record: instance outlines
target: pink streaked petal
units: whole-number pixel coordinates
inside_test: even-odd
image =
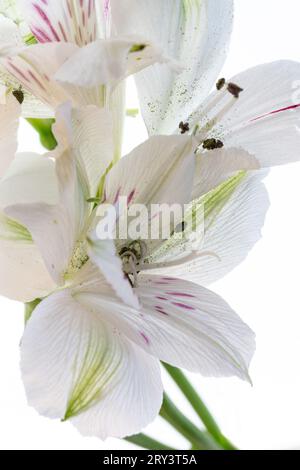
[[[284,60],[265,64],[249,69],[231,78],[230,81],[239,85],[244,90],[229,112],[220,119],[214,130],[215,135],[220,135],[226,148],[242,148],[255,157],[262,168],[266,168],[298,161],[300,157],[298,151],[299,133],[298,128],[300,112],[299,96],[295,86],[300,75],[300,66],[298,62]]]
[[[73,97],[66,88],[52,78],[57,70],[77,49],[76,45],[68,43],[44,43],[16,50],[15,55],[1,58],[1,63],[8,72],[29,92],[44,103],[54,108],[67,101],[73,101]],[[78,92],[78,100],[81,96]]]
[[[190,305],[176,302],[172,302],[172,306],[173,305],[180,308],[187,310],[196,310],[196,308]]]
[[[192,299],[196,297],[194,295],[181,292],[168,292],[169,293],[166,293],[172,297],[177,297],[190,298]]]
[[[235,375],[248,381],[248,366],[253,354],[255,345],[253,333],[238,317],[224,300],[212,292],[196,284],[176,278],[170,278],[167,285],[161,276],[140,274],[138,278],[138,284],[135,290],[139,298],[143,317],[139,316],[131,311],[129,316],[123,312],[123,319],[139,326],[139,331],[145,335],[141,337],[139,342],[132,333],[131,338],[151,354],[166,362],[178,367],[182,367],[195,372],[199,372],[206,376],[230,376]],[[182,295],[184,301],[178,301],[178,294]],[[174,289],[170,290],[170,284]]]
[[[110,8],[110,0],[104,0],[104,14],[106,18],[108,17]]]
[[[296,105],[291,105],[286,107],[275,110],[258,117],[251,119],[250,122],[253,122],[263,118],[277,114],[282,112],[295,110],[296,109],[300,107],[300,104],[294,104]]]
[[[97,20],[95,0],[61,0],[57,1],[33,0],[22,0],[21,2],[25,16],[33,33],[38,41],[42,43],[49,42],[71,42],[83,46],[95,40],[97,36]]]

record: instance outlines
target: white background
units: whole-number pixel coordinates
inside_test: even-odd
[[[251,374],[254,384],[253,388],[234,379],[210,380],[195,376],[191,377],[217,418],[224,432],[242,449],[285,449],[300,448],[300,300],[299,296],[300,274],[300,163],[273,170],[266,181],[272,204],[264,230],[263,237],[246,261],[225,279],[214,286],[215,290],[224,296],[257,334],[257,352],[251,368]],[[122,449],[133,447],[120,441],[110,440],[104,443],[96,439],[82,438],[70,424],[51,421],[40,416],[27,406],[19,370],[19,343],[23,328],[23,306],[0,297],[0,449],[52,449]],[[223,74],[228,77],[251,66],[278,59],[300,60],[300,0],[236,0],[235,27],[229,56]],[[158,418],[147,430],[155,436],[181,448],[186,444]],[[166,379],[166,388],[180,407],[193,418],[193,413],[171,382]],[[24,125],[21,134],[21,150],[33,150],[31,130]],[[131,130],[134,123],[130,121],[127,129],[128,147],[132,147],[143,134],[142,124],[139,132]],[[130,106],[135,107],[134,95],[131,89]]]

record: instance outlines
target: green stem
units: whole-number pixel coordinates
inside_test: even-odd
[[[199,450],[220,450],[219,446],[210,438],[210,436],[198,429],[189,419],[185,417],[182,413],[174,404],[166,394],[164,394],[164,399],[162,408],[160,413],[161,417],[167,421],[170,424],[192,444],[196,448]]]
[[[164,363],[165,368],[174,381],[178,386],[193,408],[205,426],[207,430],[214,439],[221,445],[224,450],[237,450],[230,442],[227,438],[223,436],[221,431],[218,425],[208,409],[194,388],[190,383],[181,370]]]
[[[57,145],[57,142],[53,134],[52,130],[52,126],[55,121],[53,120],[55,119],[38,119],[28,118],[27,120],[30,125],[37,131],[40,137],[40,141],[43,146],[48,150],[51,151],[55,149]]]
[[[176,450],[144,434],[137,434],[139,435],[129,437],[125,439],[127,441],[147,450]]]

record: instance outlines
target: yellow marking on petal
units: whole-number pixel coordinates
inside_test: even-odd
[[[27,228],[20,224],[16,221],[7,217],[2,214],[0,220],[0,237],[2,240],[26,242],[31,243],[33,242],[32,237],[30,233]]]
[[[109,383],[112,379],[117,371],[121,362],[121,352],[117,357],[116,343],[109,341],[109,337],[105,338],[103,334],[100,342],[97,332],[91,329],[86,350],[82,359],[76,357],[74,368],[74,380],[68,401],[66,412],[64,417],[64,421],[69,419],[82,413],[97,403],[103,396]]]

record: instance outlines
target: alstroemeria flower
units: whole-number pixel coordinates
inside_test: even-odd
[[[218,149],[195,154],[199,142],[189,135],[152,137],[113,167],[106,176],[103,190],[99,191],[99,183],[110,161],[113,150],[111,120],[108,112],[94,107],[71,111],[67,105],[59,112],[54,130],[58,143],[57,150],[39,159],[55,161],[58,202],[5,203],[5,214],[28,230],[55,285],[52,292],[36,308],[26,327],[22,343],[22,372],[29,403],[45,416],[70,420],[83,434],[121,437],[138,432],[156,416],[161,405],[162,391],[159,369],[159,360],[208,376],[236,376],[249,381],[248,367],[254,351],[254,334],[220,297],[200,285],[183,279],[190,274],[189,262],[198,266],[212,259],[217,264],[224,254],[235,262],[256,238],[263,218],[267,201],[256,159],[241,150]],[[102,195],[103,202],[117,205],[119,198],[125,196],[128,204],[187,203],[197,196],[195,210],[204,209],[206,228],[204,247],[197,253],[189,251],[182,241],[178,241],[175,234],[168,241],[120,240],[100,240],[94,236],[97,212],[94,202]],[[39,165],[33,179],[23,171],[23,188],[30,183],[37,193]],[[210,270],[210,275],[218,270],[215,265]],[[173,270],[180,271],[180,278],[173,274]],[[205,268],[199,276],[208,274]],[[3,197],[0,184],[0,202]]]
[[[208,376],[236,376],[248,380],[248,366],[254,351],[254,334],[220,297],[201,286],[171,276],[153,274],[148,270],[161,267],[158,260],[150,267],[150,250],[147,259],[141,254],[137,273],[125,269],[124,245],[128,252],[137,253],[133,241],[94,240],[94,233],[97,210],[92,201],[98,193],[99,183],[113,152],[111,123],[108,112],[92,106],[80,111],[64,107],[58,115],[54,130],[58,145],[55,151],[45,156],[23,156],[23,171],[20,180],[20,193],[29,187],[32,200],[6,201],[7,188],[0,183],[0,202],[5,207],[5,215],[25,227],[40,252],[54,285],[52,292],[38,305],[26,327],[22,343],[22,372],[29,403],[41,413],[52,418],[70,419],[83,434],[120,437],[138,432],[158,414],[162,398],[159,359]],[[108,173],[103,192],[106,200],[116,204],[120,195],[126,196],[128,203],[185,203],[190,201],[195,173],[197,142],[189,136],[157,136],[151,138],[126,157]],[[40,186],[39,172],[42,160],[55,167],[54,193],[37,202],[36,194]],[[239,156],[234,153],[234,161],[247,170],[257,168],[257,162],[250,156],[242,152]],[[27,162],[36,159],[35,173],[26,171]],[[175,257],[173,262],[164,263],[164,268],[173,265],[180,266],[182,262]],[[217,207],[219,213],[224,207],[224,197]],[[216,180],[212,179],[208,190],[215,188]],[[222,149],[211,153],[217,158]],[[164,242],[160,242],[155,248],[160,249]],[[9,171],[13,174],[14,161]],[[151,242],[146,250],[153,249]]]
[[[75,107],[90,104],[110,109],[113,115],[114,140],[115,144],[114,160],[119,160],[121,153],[122,137],[125,114],[125,79],[130,75],[134,74],[155,63],[178,70],[178,63],[164,53],[156,41],[147,39],[147,30],[138,35],[131,33],[124,35],[119,35],[117,30],[109,31],[112,17],[109,13],[107,0],[53,0],[46,2],[39,0],[19,0],[17,4],[24,17],[22,24],[27,22],[34,36],[29,41],[26,33],[26,45],[19,29],[19,20],[9,20],[13,15],[8,11],[7,17],[0,19],[0,65],[0,82],[5,84],[9,89],[22,103],[23,116],[45,118],[54,116],[56,107],[67,101],[71,101]],[[5,12],[8,6],[4,4],[0,10]]]
[[[146,72],[141,72],[136,76],[136,80],[142,112],[149,134],[171,134],[178,130],[178,126],[181,121],[185,122],[189,116],[209,94],[218,77],[225,60],[233,23],[233,0],[220,1],[216,0],[154,0],[130,0],[126,1],[110,0],[112,29],[120,34],[140,34],[147,30],[147,37],[153,41],[157,40],[166,54],[179,62],[183,68],[182,72],[177,74],[165,67],[161,68],[154,66]]]
[[[185,130],[195,133],[201,144],[214,137],[219,145],[242,148],[252,154],[265,166],[280,164],[299,160],[297,149],[299,136],[297,122],[300,116],[300,104],[294,92],[300,77],[300,64],[292,61],[281,61],[261,65],[245,71],[225,81],[218,76],[225,57],[225,51],[231,31],[233,2],[229,1],[189,1],[175,2],[176,22],[170,22],[169,27],[165,27],[165,13],[172,1],[165,1],[162,12],[160,0],[152,0],[153,15],[149,15],[147,8],[148,0],[131,0],[125,5],[117,0],[111,0],[114,28],[121,34],[139,34],[146,29],[150,39],[158,38],[162,49],[185,67],[181,73],[176,74],[171,70],[161,69],[155,66],[141,72],[135,77],[143,116],[150,135],[178,133]],[[183,33],[179,48],[176,33],[178,25]],[[157,21],[153,21],[154,11],[161,11]],[[210,94],[216,83],[219,89]]]
[[[20,84],[22,88],[50,108],[50,112],[65,101],[70,100],[76,105],[84,104],[107,105],[113,97],[111,95],[115,89],[127,76],[138,72],[155,63],[174,65],[172,61],[155,42],[149,40],[145,34],[137,35],[130,33],[126,35],[110,34],[110,21],[106,14],[107,6],[106,0],[54,0],[47,2],[36,0],[20,0],[18,3],[38,44],[20,46],[22,39],[18,34],[18,27],[12,20],[9,28],[6,17],[2,24],[9,32],[6,41],[2,41],[1,62],[9,76],[5,77],[7,84],[13,79],[13,86],[17,88],[16,83]],[[39,117],[44,117],[45,109],[42,105]],[[9,41],[10,36],[16,37],[16,41]],[[39,112],[34,108],[34,115]]]
[[[171,56],[186,66],[186,70],[178,74],[155,67],[141,72],[135,77],[143,116],[149,135],[180,133],[193,134],[199,143],[197,165],[197,172],[206,173],[206,178],[200,179],[202,188],[195,182],[194,199],[199,198],[199,190],[204,195],[207,178],[220,176],[220,182],[225,181],[228,167],[227,157],[229,148],[242,149],[255,157],[262,168],[300,160],[297,150],[299,141],[298,122],[300,115],[300,105],[295,91],[300,75],[300,64],[292,61],[280,61],[262,65],[245,71],[228,80],[220,79],[218,75],[225,55],[224,50],[229,34],[232,12],[232,2],[185,2],[185,12],[180,15],[180,29],[184,31],[181,47],[173,39],[178,24],[172,23],[166,30],[164,20],[152,22],[152,17],[147,14],[146,0],[130,0],[131,9],[124,22],[124,10],[117,1],[111,3],[115,27],[122,35],[132,31],[139,34],[144,26],[151,32],[150,37],[159,37],[163,49]],[[170,268],[169,272],[200,283],[208,283],[220,278],[242,261],[259,238],[267,204],[264,199],[260,202],[256,194],[251,195],[256,207],[249,205],[246,212],[240,212],[240,224],[231,223],[230,216],[239,205],[238,197],[243,199],[243,190],[250,198],[252,178],[246,179],[237,184],[231,202],[225,205],[224,211],[213,224],[207,225],[208,235],[204,243],[204,250],[219,253],[221,261],[214,257],[202,257],[186,263],[180,268]],[[215,16],[208,29],[207,43],[203,43],[197,33],[199,24],[204,23],[214,9]],[[209,155],[219,148],[223,151],[224,167],[220,174],[212,164]],[[152,1],[153,9],[159,10],[159,0]],[[193,75],[198,66],[202,68],[203,74]],[[247,223],[252,218],[261,223]],[[194,48],[188,47],[191,43],[198,45]],[[205,62],[210,56],[213,62]],[[253,184],[253,192],[257,184]],[[218,35],[214,37],[217,29]]]

